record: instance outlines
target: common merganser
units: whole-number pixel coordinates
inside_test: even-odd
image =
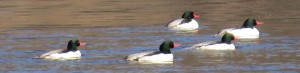
[[[199,25],[196,20],[193,19],[195,18],[199,18],[200,16],[193,13],[195,12],[189,11],[185,11],[183,15],[182,14],[182,18],[174,20],[168,23],[168,25],[166,26],[169,30],[184,31],[190,31],[197,30],[199,29]]]
[[[79,59],[81,58],[81,54],[79,50],[78,51],[77,47],[82,46],[84,46],[86,43],[81,42],[76,39],[72,40],[71,39],[68,43],[67,49],[59,49],[48,52],[36,57],[33,58],[37,58],[51,60],[70,60]]]
[[[204,50],[235,50],[235,48],[234,43],[233,45],[231,41],[236,39],[238,38],[234,37],[234,35],[230,33],[225,33],[222,38],[221,41],[210,41],[197,44],[196,44],[190,48]]]
[[[256,21],[256,20],[252,18],[247,18],[249,19],[245,20],[244,24],[240,27],[233,28],[229,28],[221,30],[218,34],[219,36],[223,36],[225,32],[231,33],[236,37],[240,39],[252,39],[259,38],[259,32],[255,27],[255,26],[263,24],[263,22]]]
[[[124,59],[131,61],[135,61],[143,63],[173,63],[173,55],[170,50],[172,48],[174,48],[181,45],[179,44],[173,43],[172,41],[168,40],[166,41],[165,41],[160,45],[159,50],[160,51],[151,51],[143,52],[129,55]]]

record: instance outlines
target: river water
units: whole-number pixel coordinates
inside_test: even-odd
[[[256,72],[288,72],[295,73],[300,72],[300,41],[299,28],[300,18],[300,1],[296,0],[202,0],[153,0],[149,1],[135,0],[42,0],[0,0],[0,72],[5,73],[16,73],[23,72],[36,73],[43,72],[47,73],[78,72],[98,73],[109,72],[167,72],[185,73],[200,72],[225,72],[230,73],[235,72],[239,73],[243,72],[247,72],[251,73]],[[236,26],[241,26],[245,19],[251,17],[264,22],[262,26],[257,26],[261,33],[260,39],[245,41],[233,41],[238,50],[228,52],[218,51],[203,51],[184,49],[198,43],[213,40],[217,41],[221,38],[213,35],[221,29]],[[175,57],[174,64],[140,64],[125,61],[123,58],[128,55],[134,53],[151,50],[158,50],[159,45],[165,40],[172,40],[183,45],[172,50]],[[51,61],[31,58],[51,50],[66,48],[68,40],[76,38],[88,44],[80,48],[82,55],[81,60],[63,61]],[[199,32],[192,33],[179,33],[168,31],[163,28],[167,22],[180,17],[185,10],[191,10],[200,15],[200,19],[196,19],[202,26]]]

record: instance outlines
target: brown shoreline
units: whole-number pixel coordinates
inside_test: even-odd
[[[234,26],[240,26],[244,20],[250,17],[255,18],[262,21],[266,23],[266,25],[262,25],[262,31],[273,32],[267,29],[274,29],[273,25],[286,29],[297,31],[299,27],[285,27],[288,26],[294,26],[300,23],[297,19],[299,19],[298,15],[299,11],[298,1],[283,1],[279,0],[269,1],[257,1],[235,0],[215,0],[217,1],[195,0],[188,1],[182,0],[153,0],[149,1],[133,0],[83,0],[28,0],[24,1],[14,0],[2,0],[0,3],[0,23],[1,29],[19,28],[46,28],[69,27],[115,27],[138,26],[163,26],[170,21],[177,18],[180,18],[183,12],[187,10],[191,10],[200,15],[200,19],[196,19],[199,23],[204,25],[213,26],[216,31],[223,28]]]

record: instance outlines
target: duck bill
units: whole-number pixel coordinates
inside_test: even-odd
[[[257,21],[256,20],[256,24],[259,25],[263,24],[263,22]]]
[[[234,35],[234,40],[237,40],[239,38],[235,36]]]
[[[83,46],[87,44],[83,42],[79,42],[79,46]]]
[[[199,18],[201,16],[194,14],[193,13],[194,18]]]
[[[175,48],[180,46],[181,44],[174,43],[174,46],[173,47]]]

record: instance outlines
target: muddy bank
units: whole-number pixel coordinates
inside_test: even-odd
[[[298,15],[299,11],[298,1],[288,0],[290,1],[279,1],[275,0],[271,1],[262,1],[256,0],[252,1],[236,0],[229,0],[221,1],[217,0],[207,1],[192,0],[188,1],[180,0],[163,0],[165,1],[157,0],[146,1],[134,0],[125,1],[123,0],[80,0],[71,0],[73,1],[65,0],[28,0],[24,1],[12,0],[2,0],[0,3],[0,23],[1,27],[74,27],[97,26],[142,26],[163,25],[173,19],[181,17],[182,12],[186,10],[192,10],[196,13],[201,15],[200,19],[196,19],[202,23],[200,24],[211,25],[222,25],[226,26],[233,25],[239,25],[245,18],[251,17],[259,19],[278,26],[287,25],[300,22],[295,20],[300,18]],[[288,21],[282,19],[292,19]]]

